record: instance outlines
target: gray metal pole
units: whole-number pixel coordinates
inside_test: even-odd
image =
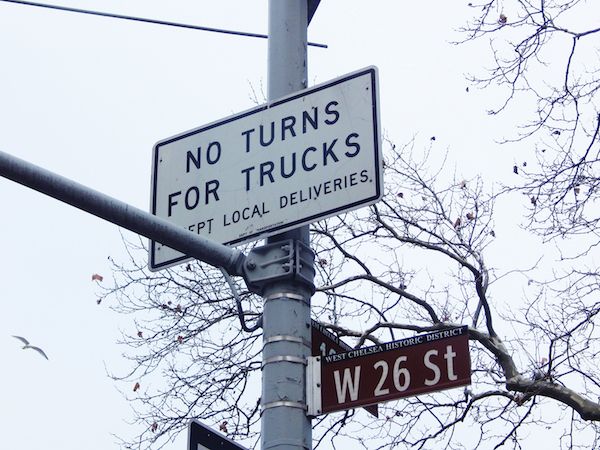
[[[223,267],[230,275],[243,275],[242,270],[245,255],[239,251],[194,234],[165,220],[47,170],[4,152],[0,151],[0,176],[4,177],[45,194],[146,237],[152,239],[190,256],[218,267]]]
[[[310,450],[312,446],[311,422],[306,413],[306,362],[310,352],[310,298],[315,286],[291,279],[269,283],[264,287],[262,401],[261,436],[263,450]],[[307,0],[269,0],[268,94],[269,101],[305,88],[307,77],[307,31],[308,17]],[[309,230],[307,226],[270,238],[268,244],[275,244],[291,239],[309,246]],[[311,256],[310,265],[314,264]]]

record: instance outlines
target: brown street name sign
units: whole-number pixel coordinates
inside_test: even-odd
[[[351,351],[352,348],[314,320],[311,321],[312,329],[311,335],[312,349],[312,356],[324,356]],[[378,417],[378,405],[371,405],[364,408],[375,417]]]
[[[322,413],[326,413],[354,408],[451,388],[470,384],[470,363],[468,343],[468,330],[466,326],[453,328],[379,345],[323,356],[321,370]]]

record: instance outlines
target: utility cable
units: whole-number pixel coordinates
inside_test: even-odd
[[[0,0],[0,1],[38,7],[85,14],[142,22],[154,24],[212,32],[226,34],[267,39],[268,35],[246,32],[228,30],[171,22],[153,19],[149,19],[123,15],[68,7],[33,2],[21,0]],[[322,48],[328,48],[326,44],[310,43],[307,45]]]
[[[240,298],[236,287],[228,273],[223,267],[219,267],[223,275],[228,283],[233,294],[236,302],[238,315],[242,329],[247,332],[253,332],[262,327],[262,315],[259,317],[254,326],[248,327],[245,321],[244,315]]]

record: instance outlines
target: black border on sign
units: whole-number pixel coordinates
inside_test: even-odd
[[[375,175],[376,184],[375,195],[359,201],[325,211],[271,228],[224,243],[222,245],[235,245],[244,242],[258,239],[276,234],[278,231],[292,229],[308,223],[312,223],[327,217],[332,217],[345,210],[351,210],[362,205],[372,204],[382,197],[383,191],[380,155],[380,146],[378,112],[379,106],[377,102],[377,80],[376,67],[372,66],[321,85],[302,90],[297,93],[229,117],[223,120],[209,124],[159,142],[153,148],[153,164],[151,202],[151,214],[156,215],[157,203],[157,172],[160,147],[171,143],[264,111],[326,89],[367,74],[371,75],[371,93],[374,140]],[[175,265],[191,258],[186,255],[159,264],[155,264],[156,256],[156,241],[152,240],[150,244],[150,270],[154,271]]]
[[[199,422],[195,420],[192,420],[189,425],[188,438],[188,450],[197,450],[197,445],[199,444],[211,450],[247,450],[246,448],[229,439],[218,432],[213,430]]]
[[[434,341],[440,341],[448,339],[455,339],[459,337],[466,336],[468,337],[468,326],[465,325],[443,328],[424,334],[419,334],[415,336],[371,346],[369,346],[338,353],[337,355],[344,355],[342,360],[358,360],[365,356],[370,356],[374,354],[383,353],[396,350],[402,348],[425,345]],[[450,332],[456,330],[462,330],[458,336],[442,336],[432,340],[426,340],[427,337],[446,332]],[[340,362],[340,360],[328,360],[323,356],[322,361],[323,365],[331,364]],[[398,344],[398,346],[392,349],[387,349],[379,350],[382,346]],[[349,357],[348,353],[355,353],[361,351],[365,353],[361,355]],[[424,342],[410,342],[417,338],[425,338]]]

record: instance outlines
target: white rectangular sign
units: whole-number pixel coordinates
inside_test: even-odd
[[[370,67],[252,109],[158,142],[154,147],[151,195],[151,213],[168,220],[190,231],[224,244],[235,245],[266,237],[377,202],[383,195],[377,71],[376,67]],[[155,242],[150,243],[150,270],[158,270],[188,259],[185,255]]]

